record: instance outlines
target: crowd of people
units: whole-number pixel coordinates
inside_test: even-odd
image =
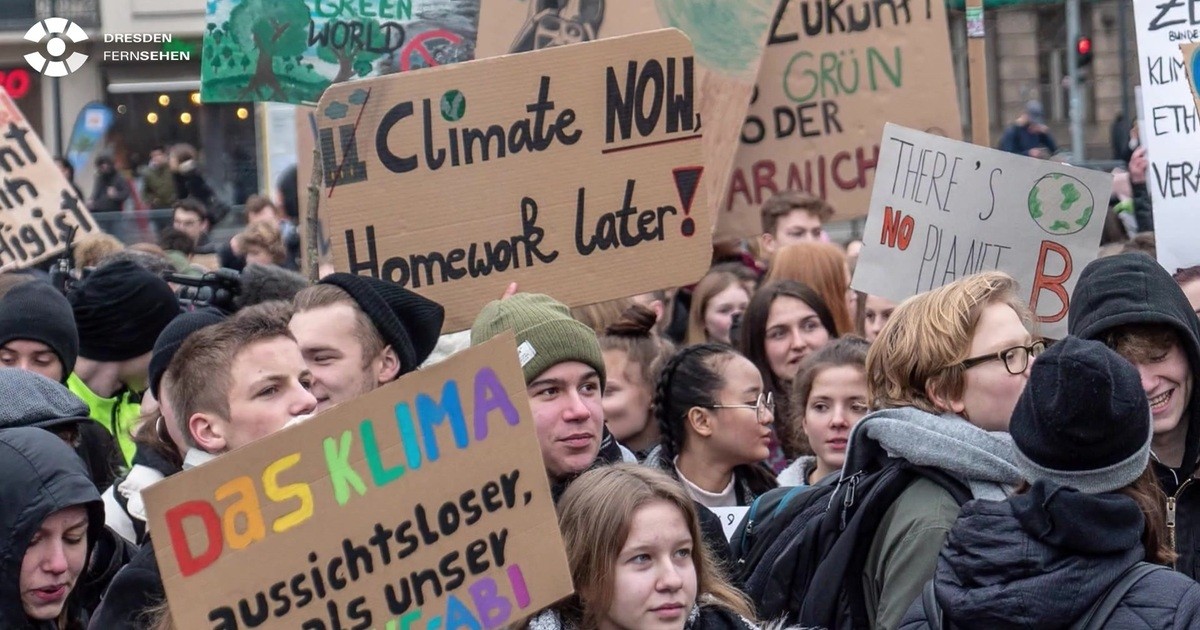
[[[247,229],[224,244],[207,240],[216,219],[202,197],[181,193],[159,243],[127,247],[104,235],[75,243],[69,277],[57,281],[35,268],[0,275],[0,472],[0,521],[10,534],[1,554],[0,626],[7,628],[173,628],[141,492],[162,479],[208,462],[508,330],[515,334],[541,455],[557,509],[576,593],[521,622],[527,628],[759,628],[770,624],[853,628],[1064,628],[1097,615],[1112,628],[1200,627],[1200,491],[1194,487],[1200,455],[1200,266],[1169,273],[1152,258],[1152,235],[1106,240],[1102,256],[1082,270],[1070,302],[1070,334],[1061,340],[1043,338],[1014,279],[998,270],[975,274],[899,303],[849,289],[860,243],[834,244],[824,229],[834,210],[822,200],[797,192],[781,192],[762,205],[762,235],[716,251],[712,268],[697,284],[574,309],[549,296],[510,289],[482,309],[468,333],[444,335],[442,306],[391,282],[334,272],[313,283],[294,273],[294,176],[277,201],[254,197],[245,206]],[[748,508],[731,541],[713,510]],[[228,287],[208,277],[218,267],[239,270]],[[205,296],[184,291],[196,277],[211,283]]]

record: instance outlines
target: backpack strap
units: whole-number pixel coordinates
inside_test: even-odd
[[[1089,611],[1071,626],[1071,630],[1099,630],[1103,629],[1116,608],[1124,597],[1136,583],[1151,573],[1160,570],[1165,570],[1165,567],[1142,561],[1128,567],[1109,588],[1102,597],[1098,598]]]
[[[934,582],[931,578],[925,585],[922,591],[922,595],[921,600],[927,623],[928,623],[930,630],[943,630],[944,626],[944,613],[937,601],[935,594]]]

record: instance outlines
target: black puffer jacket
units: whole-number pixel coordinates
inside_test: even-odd
[[[1116,327],[1131,324],[1156,324],[1175,331],[1181,339],[1193,373],[1192,391],[1181,421],[1187,424],[1184,455],[1180,467],[1172,469],[1155,462],[1151,463],[1168,498],[1168,528],[1179,557],[1175,568],[1195,579],[1200,579],[1200,480],[1193,479],[1200,456],[1200,383],[1195,382],[1200,374],[1200,323],[1184,294],[1164,268],[1146,254],[1130,253],[1096,260],[1083,270],[1071,299],[1069,327],[1070,334],[1086,339],[1103,341],[1107,333]]]
[[[87,546],[89,555],[104,530],[104,511],[100,497],[82,462],[60,438],[43,429],[27,427],[0,430],[0,520],[0,616],[0,629],[17,630],[55,628],[49,621],[35,622],[26,616],[21,601],[19,579],[22,563],[30,542],[47,516],[71,506],[85,505],[89,517]],[[74,592],[68,598],[68,627],[80,627],[86,615],[78,601],[78,589],[85,576],[79,575]]]
[[[1068,627],[1086,613],[1127,568],[1143,559],[1142,535],[1145,517],[1133,499],[1116,493],[1091,495],[1040,480],[1028,492],[1000,502],[972,501],[965,505],[939,556],[934,579],[936,597],[950,627],[962,629],[1056,629]],[[1200,628],[1200,584],[1174,571],[1160,570],[1143,577],[1121,600],[1105,627],[1124,630]],[[929,627],[920,598],[907,612],[900,629],[915,630]]]

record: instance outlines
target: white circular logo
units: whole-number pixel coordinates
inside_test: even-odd
[[[50,17],[34,24],[24,35],[24,39],[38,44],[38,50],[25,55],[25,60],[36,71],[50,77],[63,77],[75,71],[88,59],[88,55],[78,52],[73,52],[67,57],[67,42],[77,43],[87,41],[88,37],[80,26],[64,18]]]

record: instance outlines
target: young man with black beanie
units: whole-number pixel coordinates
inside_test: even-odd
[[[288,325],[300,346],[313,378],[312,393],[318,399],[318,412],[350,400],[415,370],[432,353],[440,335],[445,313],[441,305],[393,283],[346,273],[334,273],[324,278],[316,285],[300,291],[294,299],[295,311]]]
[[[1070,301],[1069,332],[1079,337],[1103,342],[1137,367],[1151,407],[1154,433],[1151,464],[1167,497],[1165,506],[1168,532],[1168,541],[1179,556],[1174,567],[1195,579],[1200,577],[1200,483],[1195,478],[1200,457],[1200,396],[1195,381],[1200,368],[1200,323],[1181,288],[1158,262],[1144,253],[1128,253],[1096,260],[1083,269]]]
[[[131,432],[139,418],[141,393],[146,389],[151,352],[160,332],[181,312],[178,299],[165,281],[131,261],[122,260],[101,265],[68,295],[79,333],[80,355],[74,372],[68,379],[67,386],[90,406],[91,417],[112,435],[119,446],[123,463],[128,468],[136,451]]]
[[[1011,627],[1044,628],[1093,627],[1116,628],[1194,628],[1200,626],[1200,583],[1159,565],[1166,564],[1162,506],[1154,502],[1156,480],[1147,468],[1153,436],[1148,402],[1137,368],[1101,343],[1067,336],[1038,357],[1012,416],[1009,430],[1014,446],[1014,463],[1029,485],[1002,501],[972,501],[964,505],[939,554],[934,578],[923,595],[912,604],[899,628],[906,630],[940,627],[985,628]],[[1133,569],[1151,569],[1122,592],[1118,585]],[[1113,608],[1081,623],[1111,593]],[[946,619],[942,625],[929,623],[936,617]]]

